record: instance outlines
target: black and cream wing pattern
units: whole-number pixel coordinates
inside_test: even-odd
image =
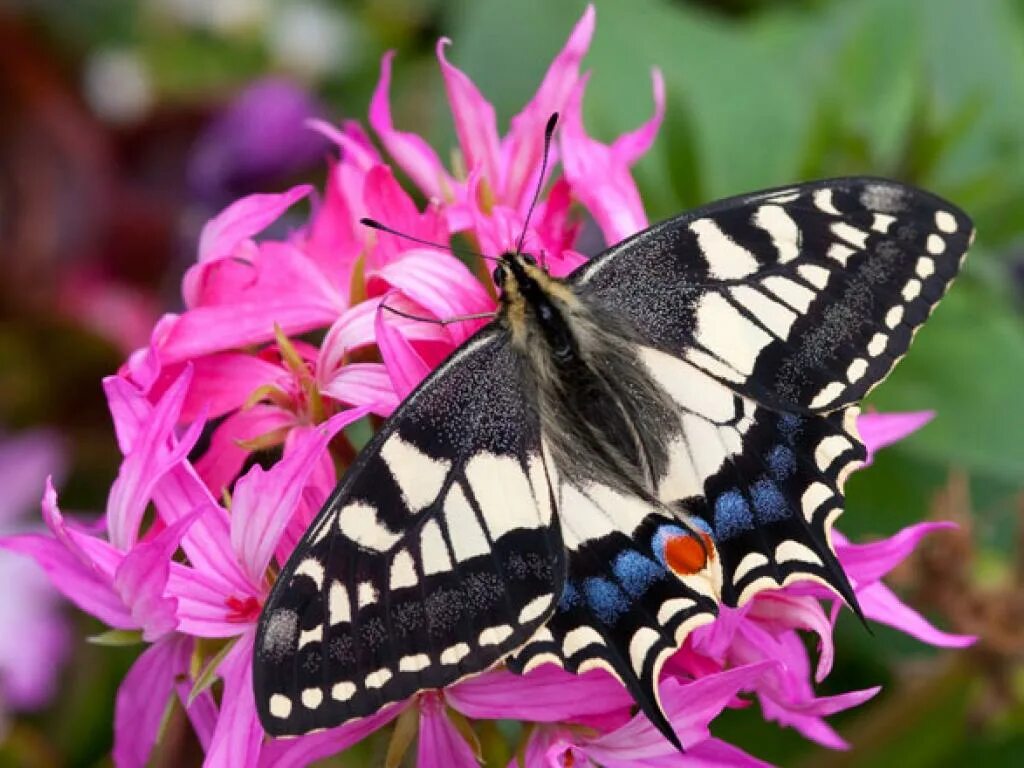
[[[577,318],[566,322],[608,357],[558,383],[587,382],[594,395],[558,394],[581,413],[587,429],[543,410],[545,383],[534,380],[515,327],[499,319],[460,348],[403,404],[359,458],[290,558],[264,609],[256,646],[255,689],[262,721],[270,734],[295,734],[344,722],[425,689],[443,686],[504,661],[517,672],[550,662],[575,672],[602,667],[622,681],[647,716],[678,746],[678,741],[660,709],[657,683],[662,665],[694,627],[713,620],[720,604],[741,605],[760,591],[808,578],[828,585],[856,609],[856,597],[831,548],[831,527],[842,510],[844,480],[866,455],[856,430],[857,404],[892,368],[953,279],[973,236],[972,222],[953,205],[912,187],[881,179],[851,178],[815,182],[727,199],[653,226],[596,257],[547,291]],[[618,456],[601,445],[602,414],[589,401],[612,404],[607,439],[635,439],[636,473],[596,472],[575,457]]]
[[[469,341],[410,396],[357,459],[284,568],[264,610],[256,641],[255,686],[257,707],[266,730],[273,735],[299,734],[364,716],[420,690],[443,687],[468,674],[486,669],[524,642],[540,627],[562,590],[564,549],[552,502],[552,486],[542,459],[538,419],[523,399],[512,354],[499,334],[485,330]]]

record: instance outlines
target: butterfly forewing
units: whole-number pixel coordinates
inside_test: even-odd
[[[549,615],[561,590],[564,554],[541,450],[536,414],[522,398],[514,358],[500,335],[485,334],[468,343],[411,396],[361,456],[298,545],[276,583],[264,609],[256,642],[255,687],[257,704],[265,729],[273,735],[299,734],[371,713],[420,690],[440,687],[487,668],[528,639]]]
[[[853,178],[829,180],[752,194],[715,203],[651,227],[583,265],[571,278],[580,292],[600,306],[624,314],[650,343],[662,350],[687,358],[735,390],[769,406],[785,410],[831,411],[857,402],[888,374],[955,275],[974,233],[969,218],[954,206],[926,192],[886,180]]]

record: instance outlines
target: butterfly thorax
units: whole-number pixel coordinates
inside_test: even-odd
[[[622,320],[592,307],[566,282],[551,276],[529,256],[511,253],[503,258],[504,270],[496,270],[502,305],[498,320],[508,328],[513,347],[524,359],[527,373],[521,385],[534,389],[529,400],[537,404],[547,447],[560,471],[581,480],[597,480],[634,494],[653,495],[666,466],[673,406],[646,372],[636,355],[635,334]]]

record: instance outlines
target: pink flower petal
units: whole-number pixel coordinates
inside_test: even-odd
[[[875,542],[864,544],[850,543],[840,532],[833,532],[837,556],[854,585],[866,585],[878,581],[892,570],[911,554],[925,535],[937,530],[945,530],[957,528],[954,522],[928,522],[908,526],[893,536]]]
[[[234,202],[206,224],[200,235],[198,251],[198,262],[206,262],[231,256],[238,245],[266,228],[299,200],[309,195],[314,189],[309,185],[299,185],[279,194],[254,194]]]
[[[397,182],[390,168],[384,165],[377,165],[365,177],[364,196],[367,215],[406,235],[437,244],[443,249],[447,244],[450,237],[444,218],[435,208],[430,207],[421,215],[413,200]],[[372,233],[377,243],[367,261],[367,268],[371,270],[378,269],[394,260],[410,247],[410,239],[376,230]]]
[[[183,633],[201,637],[219,638],[237,636],[249,626],[254,624],[259,603],[263,596],[261,591],[250,585],[242,589],[236,589],[226,584],[215,574],[211,574],[203,570],[172,562],[168,577],[166,594],[176,599],[177,605],[178,630]],[[252,605],[251,615],[240,614],[231,608],[230,602],[238,606]],[[225,554],[224,558],[234,562],[234,558]]]
[[[864,465],[870,464],[877,451],[901,440],[919,429],[935,417],[935,411],[921,411],[919,412],[893,413],[863,413],[857,419],[857,427],[862,441],[869,452]]]
[[[309,432],[306,441],[267,471],[257,464],[235,484],[232,505],[231,541],[233,549],[251,583],[257,586],[263,582],[266,570],[281,535],[289,521],[316,460],[337,431],[366,414],[367,408],[353,408],[333,418],[317,429]]]
[[[492,190],[497,194],[503,187],[500,164],[499,141],[494,107],[484,99],[469,77],[448,62],[443,49],[451,42],[446,38],[441,38],[435,48],[440,65],[462,152],[469,170],[481,169]]]
[[[320,759],[335,755],[362,740],[372,733],[384,727],[408,707],[408,702],[386,707],[374,714],[339,727],[294,739],[275,739],[265,745],[260,756],[259,768],[304,768]]]
[[[380,79],[374,92],[369,111],[369,122],[388,152],[421,190],[429,197],[439,199],[450,197],[454,183],[448,175],[437,155],[427,142],[414,133],[396,131],[393,125],[389,102],[391,68],[394,52],[389,50],[382,58]]]
[[[376,363],[353,363],[341,368],[333,378],[321,389],[321,393],[329,396],[343,403],[355,406],[366,406],[374,414],[385,417],[390,415],[400,402],[393,386],[392,381],[384,365]]]
[[[815,632],[819,639],[819,660],[815,676],[817,682],[822,682],[831,670],[834,658],[834,647],[832,641],[832,625],[818,601],[812,598],[787,595],[783,592],[762,592],[751,601],[748,617],[777,627],[781,630],[804,629]]]
[[[553,61],[535,95],[522,111],[511,120],[509,133],[502,145],[502,152],[505,157],[506,176],[501,196],[506,204],[518,210],[528,205],[536,184],[543,148],[544,128],[552,113],[562,112],[579,76],[579,64],[589,48],[594,29],[595,13],[593,5],[588,5],[569,37],[566,44]]]
[[[148,541],[137,543],[121,563],[114,576],[113,583],[125,604],[130,607],[132,617],[143,631],[143,640],[153,642],[175,628],[178,622],[176,617],[177,603],[176,599],[164,595],[169,574],[171,557],[177,550],[183,534],[205,510],[199,509],[189,516],[181,518]]]
[[[111,543],[124,552],[133,546],[139,533],[139,525],[156,483],[178,463],[183,461],[201,434],[202,422],[194,422],[181,441],[171,447],[173,429],[178,422],[181,410],[192,376],[191,370],[187,367],[154,407],[143,429],[137,434],[135,442],[127,455],[111,488],[107,508],[108,527]]]
[[[218,670],[224,686],[219,718],[203,765],[227,768],[250,768],[258,764],[264,733],[256,714],[252,677],[253,641],[254,636],[251,630],[241,637],[224,658]]]
[[[683,684],[671,678],[663,680],[660,687],[662,706],[684,747],[688,749],[709,738],[708,725],[740,691],[753,687],[774,662],[763,662],[711,675]],[[637,761],[670,756],[678,757],[675,747],[642,715],[638,715],[622,728],[587,742],[583,747],[588,756],[607,768],[636,765]]]
[[[378,311],[376,319],[376,334],[380,353],[392,382],[394,390],[400,399],[404,399],[430,372],[432,368],[398,329],[391,324],[390,312]]]
[[[924,617],[901,601],[885,584],[879,582],[858,590],[858,599],[865,616],[870,619],[883,623],[933,646],[951,648],[961,648],[968,647],[976,642],[977,638],[973,636],[946,633],[932,626]]]
[[[420,721],[417,763],[418,768],[479,768],[479,764],[470,745],[450,721],[444,710],[444,705],[440,695],[428,693],[420,697]]]
[[[257,404],[249,408],[233,413],[222,421],[212,433],[209,446],[196,463],[195,468],[209,489],[219,494],[224,489],[231,487],[250,453],[247,449],[241,446],[238,441],[252,440],[275,430],[290,427],[295,424],[295,415],[272,405]]]
[[[147,648],[136,660],[119,686],[115,704],[113,758],[118,768],[142,767],[147,765],[155,744],[162,718],[173,691],[176,677],[186,673],[192,648],[192,640],[179,634],[161,640]]]
[[[610,146],[599,143],[587,135],[582,124],[582,99],[586,84],[586,77],[578,83],[568,106],[560,135],[560,139],[565,177],[572,186],[574,195],[584,204],[601,229],[607,243],[615,243],[647,226],[647,220],[639,194],[629,170],[629,165],[635,161],[637,152],[651,142],[661,124],[664,110],[664,85],[660,74],[656,69],[653,74],[655,113],[651,120],[632,134],[628,134],[623,143]]]
[[[574,675],[552,665],[543,665],[524,676],[501,670],[470,678],[448,689],[445,694],[451,706],[470,718],[487,719],[520,719],[533,722],[556,722],[564,720],[576,720],[587,715],[600,714],[631,706],[633,700],[620,683],[603,671],[594,671],[580,676]]]
[[[232,352],[226,352],[200,357],[192,361],[193,376],[180,417],[180,422],[192,422],[203,412],[209,418],[215,418],[240,408],[254,391],[262,386],[276,383],[289,375],[282,367],[255,355]]]

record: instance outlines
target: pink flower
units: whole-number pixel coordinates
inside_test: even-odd
[[[0,580],[4,585],[4,598],[0,602],[0,701],[3,707],[18,710],[39,708],[51,699],[55,689],[56,675],[68,651],[67,629],[59,613],[58,597],[38,567],[24,558],[15,556],[6,551],[0,538]],[[0,441],[0,488],[4,489],[0,502],[0,534],[8,535],[25,528],[20,518],[35,503],[40,485],[48,471],[61,474],[62,446],[56,436],[42,431],[3,437]],[[6,713],[0,708],[0,730]]]

